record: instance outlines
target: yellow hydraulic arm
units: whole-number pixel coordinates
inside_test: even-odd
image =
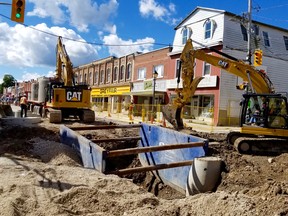
[[[186,44],[181,55],[181,60],[184,67],[186,66],[186,70],[193,70],[195,59],[198,59],[206,62],[212,65],[223,69],[230,73],[242,78],[244,82],[248,83],[253,93],[259,93],[257,94],[266,93],[274,93],[274,88],[272,83],[266,73],[262,71],[255,68],[254,66],[246,64],[246,63],[240,60],[235,59],[234,57],[226,58],[218,56],[214,56],[206,53],[202,50],[193,50],[192,39],[189,39]],[[219,51],[217,52],[221,54],[229,57],[230,56]],[[182,74],[182,76],[186,73]],[[211,50],[214,51],[216,50]]]
[[[69,56],[66,51],[64,44],[62,42],[62,38],[60,35],[58,38],[58,41],[56,49],[57,66],[56,67],[56,79],[60,81],[63,80],[65,86],[72,86],[73,82],[73,65],[71,61],[70,60]]]
[[[205,53],[203,50],[193,50],[192,40],[188,39],[180,57],[181,63],[181,70],[179,75],[181,74],[182,81],[183,85],[183,89],[176,88],[177,98],[173,99],[173,103],[166,106],[162,107],[163,114],[168,121],[173,124],[174,128],[179,129],[183,128],[183,122],[181,116],[181,111],[184,106],[189,103],[195,92],[199,83],[204,77],[194,77],[194,71],[195,59],[199,59],[224,70],[230,73],[242,78],[244,82],[248,84],[252,93],[274,93],[274,88],[272,83],[266,73],[256,69],[254,66],[249,65],[244,62],[217,50],[210,50],[223,56],[216,56]]]

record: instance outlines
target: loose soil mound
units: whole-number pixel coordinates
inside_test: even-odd
[[[225,142],[224,134],[197,134],[212,141],[209,150],[210,155],[220,156],[224,160],[224,165],[220,183],[215,192],[194,195],[186,198],[175,191],[149,176],[142,179],[135,177],[131,179],[123,178],[113,175],[104,175],[94,170],[83,168],[79,157],[69,148],[59,143],[59,126],[45,122],[33,127],[16,127],[10,128],[2,126],[0,133],[1,138],[0,143],[0,215],[112,215],[218,215],[288,215],[288,153],[273,157],[246,155],[241,155]],[[112,132],[121,136],[131,132],[119,131]],[[129,166],[136,166],[137,161],[133,160]],[[103,131],[103,136],[109,136]]]

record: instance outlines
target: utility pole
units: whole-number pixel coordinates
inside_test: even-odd
[[[248,27],[247,34],[248,38],[247,47],[247,60],[250,66],[252,64],[251,59],[252,54],[251,49],[251,17],[252,1],[250,0],[248,0],[248,22],[247,29]]]

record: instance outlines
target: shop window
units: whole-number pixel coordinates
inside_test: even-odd
[[[214,96],[210,95],[206,95],[204,96],[200,96],[200,115],[201,117],[212,118],[214,115]]]

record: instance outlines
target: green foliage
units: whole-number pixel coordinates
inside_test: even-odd
[[[4,75],[3,79],[2,88],[7,88],[13,86],[15,86],[16,79],[11,75],[6,75],[8,74]]]
[[[4,85],[0,84],[0,94],[3,94],[3,86]]]

